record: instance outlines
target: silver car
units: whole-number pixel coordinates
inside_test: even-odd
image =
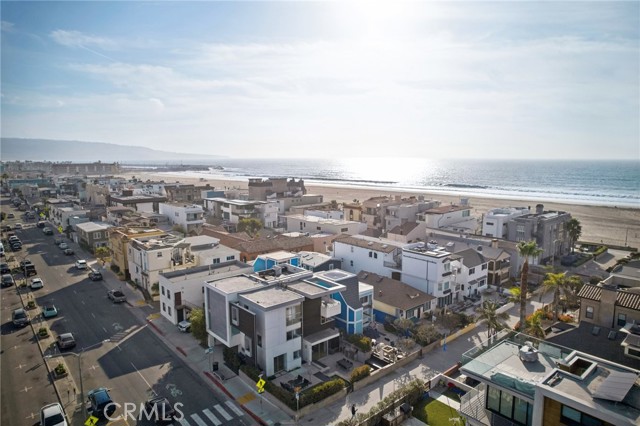
[[[57,342],[56,342],[59,348],[62,349],[72,348],[76,346],[76,342],[74,337],[72,333],[63,333],[63,334],[57,336]]]

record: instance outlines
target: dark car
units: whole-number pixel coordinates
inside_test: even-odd
[[[14,325],[18,327],[22,327],[26,326],[30,323],[30,319],[28,314],[27,313],[23,308],[19,308],[19,309],[14,310],[12,314],[12,321]]]
[[[63,253],[66,255],[73,255],[74,253],[74,252],[71,248],[67,248],[63,250]]]
[[[176,411],[166,397],[158,396],[145,402],[144,413],[140,413],[141,420],[143,419],[153,420],[156,425],[168,424],[171,423],[176,415]]]
[[[5,273],[7,274],[2,275],[2,279],[1,283],[2,287],[9,287],[14,285],[15,283],[13,276],[9,273]]]
[[[7,274],[11,272],[11,270],[9,267],[7,263],[1,263],[0,266],[0,274]]]
[[[23,272],[26,277],[28,277],[32,275],[37,275],[37,271],[35,265],[29,260],[25,260],[20,262],[20,268]]]
[[[43,229],[43,233],[46,235],[50,235],[48,236],[54,235],[53,230],[50,228],[47,227]]]
[[[91,414],[95,416],[100,418],[111,417],[116,409],[116,404],[112,400],[110,396],[109,392],[107,388],[100,388],[89,391],[88,396],[90,407]]]
[[[12,242],[10,244],[12,251],[18,251],[22,249],[22,246],[21,242]]]
[[[98,281],[103,279],[101,272],[97,271],[92,271],[88,273],[88,275],[89,279],[93,281]]]

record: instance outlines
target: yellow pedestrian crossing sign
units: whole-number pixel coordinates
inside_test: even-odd
[[[263,393],[264,391],[264,387],[266,383],[266,381],[260,377],[256,384],[257,392],[259,393]]]
[[[60,227],[59,225],[58,230],[60,233],[63,233],[63,229],[61,225]]]
[[[99,419],[100,418],[93,416],[91,416],[87,418],[87,419],[84,423],[85,426],[94,426],[98,423]]]

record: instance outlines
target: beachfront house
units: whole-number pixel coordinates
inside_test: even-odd
[[[317,216],[299,215],[289,215],[282,218],[286,221],[286,228],[288,232],[298,231],[313,234],[317,233],[334,234],[342,234],[355,235],[365,231],[367,228],[366,224],[361,222],[349,221],[341,219],[337,219],[325,218]]]
[[[427,228],[438,229],[442,229],[462,233],[475,233],[477,226],[477,221],[471,214],[472,207],[468,204],[468,200],[463,198],[459,204],[446,205],[435,207],[418,214],[418,221],[426,224]]]
[[[235,230],[241,219],[256,219],[260,221],[265,228],[276,228],[278,224],[278,206],[276,202],[272,201],[246,200],[242,200],[222,198],[209,198],[204,200],[205,208],[210,211],[213,217],[223,221],[223,225],[228,229]]]
[[[424,241],[426,237],[426,224],[423,222],[414,222],[405,222],[390,229],[387,234],[387,238],[390,240],[406,244],[419,241]]]
[[[507,236],[507,223],[514,218],[530,213],[530,209],[527,207],[507,207],[505,208],[497,208],[490,210],[483,216],[482,225],[482,235],[487,237],[504,238]]]
[[[194,204],[189,204],[173,202],[173,203],[164,202],[159,204],[159,213],[167,216],[171,225],[180,229],[187,235],[195,235],[200,234],[204,221],[204,210],[202,206]]]

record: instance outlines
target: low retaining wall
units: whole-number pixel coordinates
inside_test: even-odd
[[[467,333],[472,330],[476,328],[476,323],[471,323],[466,327],[462,329],[461,329],[454,333],[446,337],[440,341],[440,346],[444,346],[444,344],[449,343],[459,337]]]
[[[363,388],[385,376],[394,371],[404,366],[418,358],[420,355],[420,350],[418,350],[408,355],[396,363],[390,364],[380,369],[373,372],[367,377],[357,382],[353,383],[353,390],[355,391]]]

